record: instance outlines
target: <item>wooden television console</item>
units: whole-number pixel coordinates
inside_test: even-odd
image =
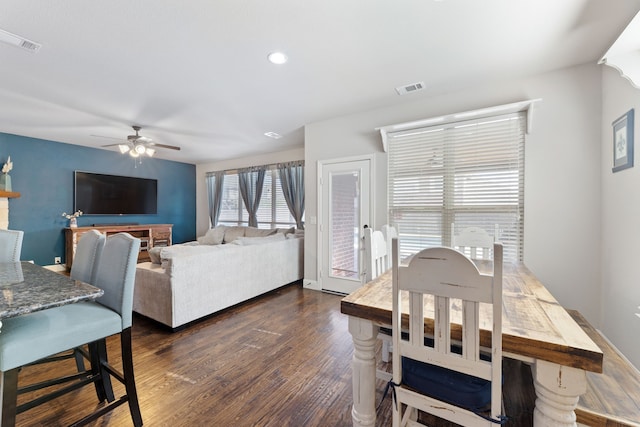
[[[114,234],[125,232],[141,240],[140,251],[138,258],[138,262],[150,261],[148,252],[151,248],[161,246],[170,246],[172,243],[172,224],[142,224],[140,225],[117,225],[86,227],[65,228],[65,258],[67,271],[70,271],[75,254],[77,243],[80,237],[83,233],[94,229],[108,236]]]

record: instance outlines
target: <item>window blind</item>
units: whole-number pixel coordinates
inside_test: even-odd
[[[222,205],[218,223],[225,225],[235,225],[240,224],[244,221],[248,225],[248,214],[245,208],[240,195],[239,182],[238,173],[225,175],[223,186],[223,190]]]
[[[520,112],[503,115],[388,133],[388,188],[389,220],[399,231],[401,257],[405,257],[429,246],[450,246],[453,223],[456,231],[471,226],[483,228],[491,235],[496,234],[496,241],[503,242],[505,259],[522,260],[523,252],[524,174],[524,138],[526,127],[526,113]]]
[[[259,225],[267,228],[282,227],[287,227],[296,223],[290,212],[285,200],[277,170],[273,169],[267,171],[264,181],[262,195],[259,208],[257,213]]]
[[[289,227],[296,224],[295,220],[289,210],[285,200],[277,170],[272,168],[266,172],[263,185],[263,191],[257,213],[258,227],[262,228]],[[238,174],[236,173],[227,173],[223,185],[223,194],[221,211],[218,223],[224,225],[247,225],[249,218],[248,213],[244,206],[240,192]]]

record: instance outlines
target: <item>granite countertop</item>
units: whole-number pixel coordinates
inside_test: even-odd
[[[0,263],[0,319],[18,316],[45,309],[86,300],[93,300],[104,294],[103,290],[89,284],[74,280],[66,276],[27,262],[19,262],[17,263]]]

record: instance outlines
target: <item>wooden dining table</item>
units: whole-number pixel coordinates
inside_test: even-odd
[[[531,366],[536,396],[534,415],[534,426],[576,426],[575,408],[581,395],[587,391],[586,371],[601,373],[603,365],[603,353],[546,288],[523,263],[505,263],[503,270],[503,317],[502,334],[503,356],[523,361]],[[376,371],[375,348],[379,327],[390,327],[392,319],[392,275],[390,270],[361,287],[341,300],[341,312],[349,316],[349,328],[354,344],[354,354],[352,362],[353,392],[352,420],[354,426],[374,426],[376,418],[375,404]],[[481,308],[480,318],[481,328],[480,339],[483,346],[491,347],[491,310]],[[425,298],[425,334],[433,334],[433,304]],[[481,272],[491,272],[491,261],[477,261],[476,265]],[[452,338],[456,339],[457,328],[452,326]]]

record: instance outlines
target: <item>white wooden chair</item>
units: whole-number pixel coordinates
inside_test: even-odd
[[[381,231],[375,231],[369,227],[364,230],[363,240],[365,261],[364,272],[364,283],[371,281],[389,269],[390,258],[388,255],[386,242]],[[382,360],[385,362],[390,362],[389,355],[389,345],[391,338],[390,334],[379,333],[378,338],[382,340]],[[387,381],[391,380],[391,374],[377,368],[376,373],[377,378]]]
[[[495,227],[494,236],[489,235],[484,229],[477,227],[469,227],[462,229],[456,236],[455,231],[455,224],[451,223],[451,229],[452,247],[457,249],[464,253],[469,255],[471,259],[490,259],[494,242],[497,241],[497,224]]]
[[[392,252],[392,239],[397,238],[398,236],[396,228],[390,225],[386,224],[381,227],[381,231],[384,237],[386,243],[387,249],[388,269],[392,268],[392,264],[393,264],[391,256]]]
[[[398,236],[395,227],[385,224],[380,228],[384,237],[387,249],[387,255],[388,265],[387,269],[391,269],[393,263],[391,255],[392,253],[392,239],[397,238]],[[392,340],[390,330],[386,329],[378,333],[378,338],[382,340],[381,359],[382,361],[387,363],[391,361],[390,354],[392,351]]]
[[[394,342],[393,361],[393,378],[396,401],[393,405],[393,427],[423,425],[417,422],[417,410],[423,411],[458,424],[469,426],[494,426],[493,420],[503,421],[501,392],[502,338],[502,244],[493,244],[494,266],[493,275],[481,275],[471,260],[456,250],[442,247],[425,249],[414,256],[408,265],[400,266],[398,260],[398,240],[393,239],[393,338]],[[480,356],[479,319],[480,303],[490,304],[493,315],[491,361],[482,360]],[[433,343],[424,339],[424,297],[432,295],[435,314]],[[409,339],[403,338],[400,333],[402,326],[402,293],[408,293],[409,325]],[[452,345],[452,316],[454,322],[461,325],[461,349],[458,353]],[[471,379],[479,389],[465,392],[456,385],[463,384],[468,388]],[[467,408],[462,408],[460,400],[464,397],[483,398],[475,402],[466,402]],[[461,303],[461,310],[451,309],[451,299]],[[480,407],[490,403],[490,411],[482,413]],[[448,377],[447,381],[441,380],[444,375]]]
[[[374,230],[370,228],[365,228],[363,237],[365,262],[364,263],[364,284],[374,279],[386,271],[390,268],[386,242],[385,241],[382,232]]]

